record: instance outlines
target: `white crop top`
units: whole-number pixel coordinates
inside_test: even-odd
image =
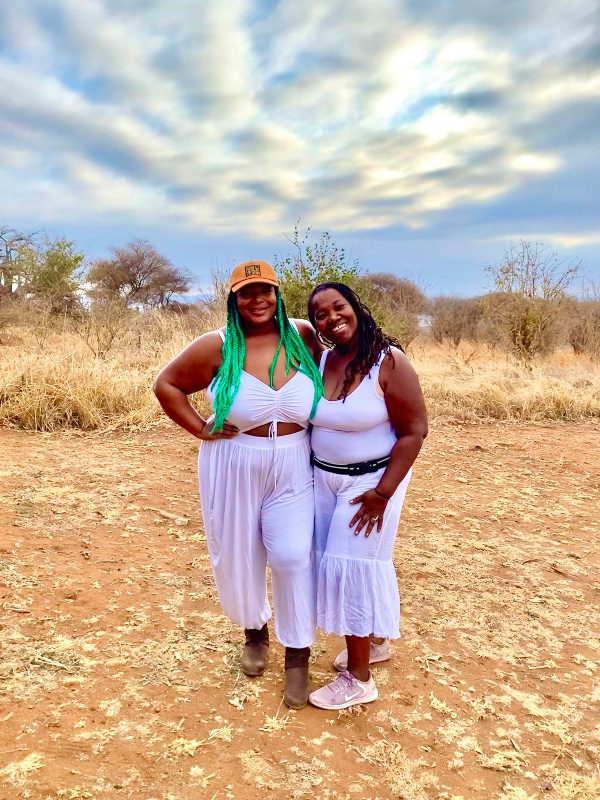
[[[380,366],[384,356],[383,354],[357,387],[343,400],[328,400],[324,397],[320,400],[314,417],[311,421],[313,426],[311,437],[312,450],[319,459],[335,464],[347,464],[382,458],[390,454],[397,438],[390,422],[385,400],[377,390],[379,385],[378,379]],[[324,351],[321,358],[320,369],[322,376],[329,351]]]
[[[268,423],[287,422],[307,427],[314,396],[314,386],[312,380],[299,370],[284,386],[277,390],[270,387],[262,381],[246,371],[242,371],[239,387],[227,416],[227,421],[236,426],[241,433]],[[206,390],[206,395],[213,406],[215,393],[211,384]],[[224,340],[224,333],[218,329],[220,336]],[[207,421],[212,422],[213,416]]]

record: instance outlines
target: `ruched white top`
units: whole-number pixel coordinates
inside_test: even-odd
[[[307,427],[314,396],[314,386],[312,380],[299,370],[284,386],[277,390],[270,387],[262,381],[246,371],[242,371],[239,387],[227,416],[227,421],[236,426],[241,433],[268,423],[273,425],[272,435],[276,435],[276,423],[281,422],[295,423],[305,428]],[[207,399],[213,404],[215,395],[211,384],[206,391]],[[225,334],[219,330],[222,340]],[[212,423],[212,417],[207,421]]]
[[[320,400],[314,417],[311,421],[313,426],[311,437],[312,450],[319,459],[330,463],[343,465],[381,458],[389,455],[397,439],[390,421],[384,398],[377,390],[380,366],[384,356],[383,354],[357,387],[343,400],[328,400],[324,397]],[[321,358],[320,369],[322,375],[329,351],[324,351]]]

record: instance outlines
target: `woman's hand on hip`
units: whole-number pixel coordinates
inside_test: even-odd
[[[382,529],[383,521],[383,517],[388,500],[379,496],[372,488],[350,501],[351,504],[361,504],[359,509],[350,522],[349,527],[356,525],[355,535],[358,535],[366,525],[365,536],[368,537],[375,528],[379,533]]]
[[[202,431],[198,434],[198,438],[204,441],[212,441],[222,439],[228,439],[232,438],[238,434],[239,430],[236,426],[231,424],[226,421],[224,422],[222,430],[212,432],[213,423],[211,420],[204,423]]]

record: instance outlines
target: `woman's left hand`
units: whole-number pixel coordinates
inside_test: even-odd
[[[388,500],[379,496],[372,488],[350,501],[351,504],[361,503],[361,506],[350,522],[349,527],[356,525],[355,535],[358,535],[366,525],[365,537],[369,537],[375,526],[378,533],[382,530],[383,518],[384,513]]]

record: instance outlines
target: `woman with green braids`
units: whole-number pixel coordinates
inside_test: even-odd
[[[324,388],[314,358],[322,349],[309,322],[288,320],[274,269],[262,260],[238,264],[230,276],[226,328],[200,336],[160,372],[153,388],[167,416],[202,441],[199,454],[199,477],[201,501],[208,548],[221,606],[227,615],[246,630],[241,665],[246,675],[261,676],[267,664],[269,639],[267,621],[271,615],[266,588],[266,564],[271,566],[276,638],[285,646],[285,702],[291,709],[306,706],[309,691],[308,661],[315,628],[315,578],[312,549],[314,508],[313,484],[307,428]],[[192,408],[187,396],[205,388],[215,412],[207,421]]]

